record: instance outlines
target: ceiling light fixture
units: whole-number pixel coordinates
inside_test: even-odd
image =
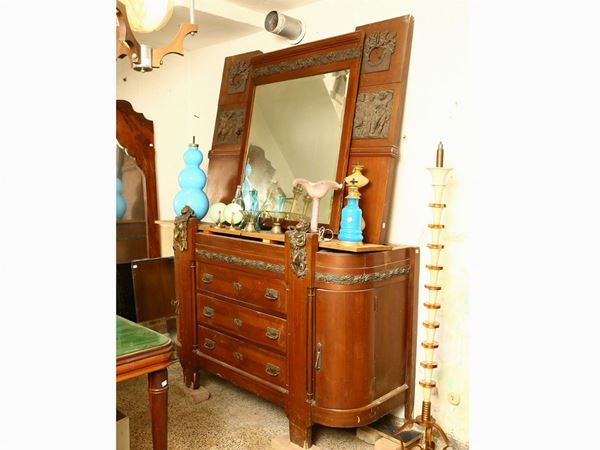
[[[289,43],[295,45],[301,42],[304,37],[306,32],[304,23],[300,20],[274,10],[269,12],[265,18],[264,26],[267,31],[287,39]]]
[[[173,0],[124,0],[124,2],[116,0],[116,32],[117,36],[116,57],[121,58],[128,57],[132,68],[141,72],[147,72],[160,67],[164,56],[173,53],[183,56],[183,39],[189,34],[195,35],[199,27],[195,24],[195,13],[194,0],[190,0],[190,23],[182,23],[177,34],[170,43],[160,48],[154,49],[147,45],[139,43],[133,32],[147,33],[159,30],[170,20],[173,12]]]

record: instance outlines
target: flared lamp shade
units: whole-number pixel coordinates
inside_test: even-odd
[[[173,0],[121,0],[125,4],[129,25],[133,31],[141,33],[148,33],[159,30],[165,26],[172,17],[173,9]]]

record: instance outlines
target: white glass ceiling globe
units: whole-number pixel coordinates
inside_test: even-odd
[[[171,17],[173,12],[173,0],[121,0],[125,5],[129,24],[132,30],[141,33],[148,33],[159,30],[167,24]]]

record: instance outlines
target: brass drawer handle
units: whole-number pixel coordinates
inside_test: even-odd
[[[242,287],[241,283],[237,282],[233,282],[233,286],[235,290],[239,292],[240,290],[241,292]]]
[[[315,368],[316,370],[320,370],[321,366],[321,343],[317,343],[316,346],[316,355]]]
[[[244,359],[243,355],[239,352],[234,352],[233,355],[237,360],[242,361]]]
[[[241,319],[237,318],[234,318],[233,321],[236,326],[241,327],[243,323]]]
[[[278,329],[267,327],[266,330],[266,337],[273,340],[277,340],[279,337],[280,333]]]
[[[204,306],[203,310],[203,314],[205,317],[212,318],[214,315],[214,309],[210,307],[206,306]]]
[[[203,273],[201,279],[202,277],[202,282],[208,284],[212,282],[214,277],[213,276],[212,274],[207,273]]]
[[[275,377],[279,375],[280,371],[280,368],[274,364],[268,363],[266,365],[266,373],[270,375]]]
[[[215,343],[214,341],[207,338],[205,338],[204,343],[204,347],[211,350],[215,348]]]
[[[269,300],[278,300],[279,296],[279,292],[276,290],[271,288],[267,288],[265,291],[265,298],[267,298]]]

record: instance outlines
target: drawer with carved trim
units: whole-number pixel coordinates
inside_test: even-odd
[[[199,263],[197,267],[197,285],[199,289],[218,294],[267,309],[274,312],[286,314],[287,309],[287,292],[285,282],[268,276],[261,277],[247,273],[236,268],[203,263]]]
[[[286,320],[248,308],[240,306],[202,294],[197,294],[197,319],[200,323],[209,325],[234,334],[241,337],[285,353],[286,349]]]
[[[268,351],[256,346],[228,336],[198,324],[198,348],[200,352],[270,382],[284,387],[287,386],[286,358],[274,352]]]

